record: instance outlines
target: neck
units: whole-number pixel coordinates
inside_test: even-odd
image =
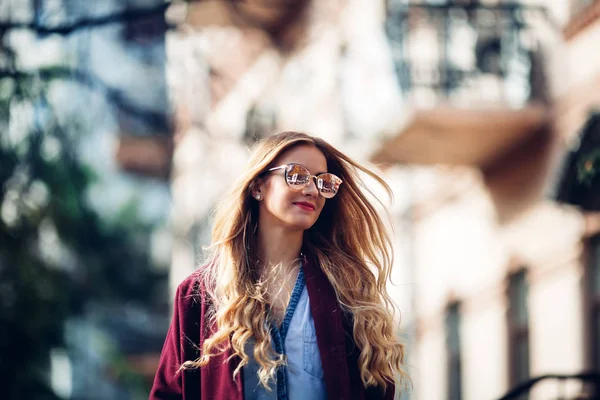
[[[276,266],[280,266],[285,270],[289,270],[295,267],[295,262],[298,258],[302,247],[303,235],[303,231],[291,231],[278,227],[270,227],[264,230],[259,223],[258,232],[258,247],[260,263],[260,268],[264,270]]]

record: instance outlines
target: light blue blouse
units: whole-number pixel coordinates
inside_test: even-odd
[[[301,267],[298,275],[283,322],[280,328],[273,326],[271,330],[275,351],[287,355],[287,366],[281,367],[277,372],[277,384],[271,384],[272,392],[268,391],[259,384],[257,373],[259,367],[251,355],[249,364],[245,366],[243,371],[245,400],[298,400],[310,398],[315,400],[326,399],[326,391],[320,355],[318,347],[314,323],[310,309],[310,302],[304,279],[304,274]],[[246,353],[252,355],[253,347],[250,342]]]

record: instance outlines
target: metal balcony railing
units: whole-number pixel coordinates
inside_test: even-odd
[[[404,94],[413,102],[433,105],[443,102],[471,104],[475,102],[505,103],[509,105],[520,106],[535,98],[543,97],[546,87],[541,59],[537,58],[539,47],[538,28],[548,24],[546,9],[541,7],[523,5],[517,2],[500,2],[494,5],[480,3],[476,0],[456,0],[424,1],[390,0],[388,4],[386,30],[392,51],[398,80]]]
[[[556,396],[547,399],[551,400],[596,400],[600,399],[600,374],[595,372],[582,373],[570,375],[552,374],[545,375],[533,378],[516,386],[498,400],[525,400],[533,389],[539,384],[543,382],[554,382],[556,385]],[[566,385],[574,382],[579,383],[581,387],[576,394],[568,393]]]

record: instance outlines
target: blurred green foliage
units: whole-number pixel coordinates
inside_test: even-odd
[[[64,347],[64,322],[71,316],[81,314],[89,302],[151,302],[155,286],[163,279],[151,270],[147,246],[149,227],[137,221],[135,212],[124,212],[117,225],[102,223],[98,215],[85,200],[86,189],[94,182],[95,173],[78,158],[73,132],[85,140],[85,123],[76,120],[60,121],[47,96],[52,79],[64,79],[53,77],[43,80],[34,74],[14,74],[0,77],[0,374],[3,382],[2,399],[56,399],[49,385],[49,356],[52,349]],[[126,380],[123,385],[140,380],[127,371],[126,365],[120,360],[119,376]]]

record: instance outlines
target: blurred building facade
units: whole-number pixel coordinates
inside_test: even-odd
[[[596,235],[600,229],[597,212],[564,195],[574,158],[564,156],[578,139],[598,96],[600,62],[593,49],[599,34],[598,1],[413,1],[337,0],[312,2],[307,0],[256,2],[207,1],[172,3],[166,17],[180,26],[167,34],[167,79],[176,122],[171,173],[174,237],[170,281],[172,289],[204,259],[201,247],[210,243],[210,214],[225,189],[240,174],[254,141],[277,130],[301,130],[320,136],[362,162],[382,165],[396,196],[392,211],[396,229],[397,259],[390,288],[402,313],[402,327],[408,344],[408,365],[415,384],[402,398],[433,399],[496,399],[523,381],[545,374],[572,374],[597,369],[598,334],[594,288],[586,285],[599,267]],[[558,396],[556,381],[537,384],[530,398],[546,399]],[[569,397],[584,391],[579,381],[565,385]]]
[[[406,266],[413,271],[415,330],[414,364],[415,394],[418,399],[471,399],[498,398],[525,381],[548,374],[577,374],[599,368],[594,358],[598,341],[596,315],[592,313],[594,287],[588,285],[597,268],[598,203],[582,207],[592,194],[592,189],[573,199],[575,160],[563,156],[587,123],[587,115],[598,103],[598,90],[594,90],[600,59],[585,49],[594,43],[594,22],[590,15],[597,16],[598,2],[453,2],[397,4],[396,20],[409,27],[390,37],[398,41],[400,82],[408,82],[414,110],[393,137],[387,139],[372,159],[402,166],[410,171],[414,200],[407,211],[412,228],[412,262]],[[546,379],[535,385],[528,394],[531,399],[571,398],[592,393],[578,379],[562,385],[555,379]]]

